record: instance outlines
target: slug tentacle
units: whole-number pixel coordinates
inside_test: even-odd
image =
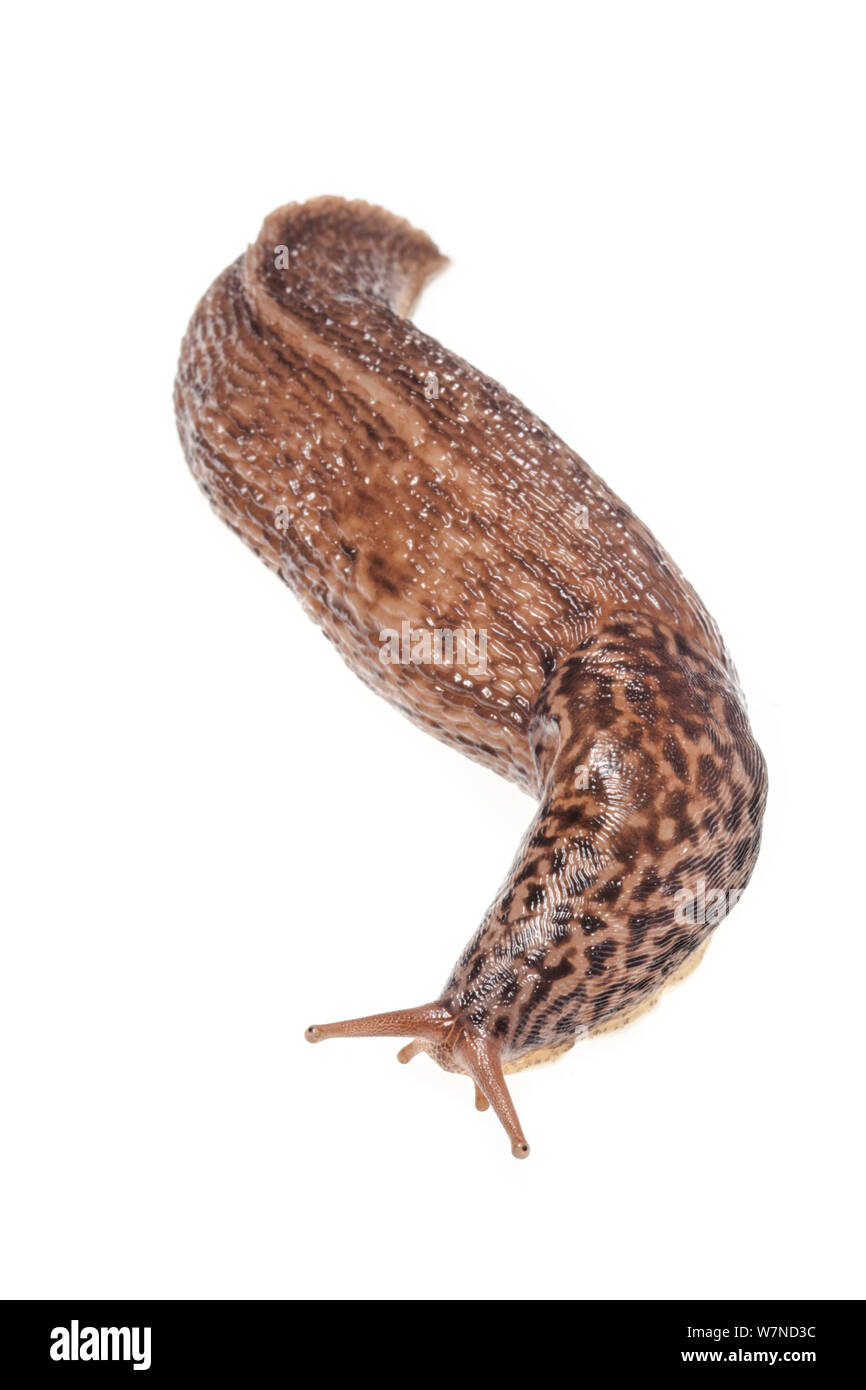
[[[506,390],[418,329],[405,317],[425,282],[446,262],[430,239],[390,213],[363,203],[327,198],[281,208],[267,218],[255,244],[219,277],[198,306],[183,343],[175,390],[178,427],[190,468],[218,513],[290,587],[356,673],[420,726],[526,789],[540,804],[508,876],[437,1000],[420,1008],[313,1027],[307,1038],[397,1036],[409,1038],[401,1062],[425,1050],[443,1067],[472,1077],[478,1106],[492,1105],[520,1157],[528,1151],[504,1081],[507,1071],[560,1055],[580,1036],[627,1021],[692,964],[749,879],[758,851],[766,791],[765,765],[751,733],[739,684],[718,629],[690,585],[654,537],[581,458]]]
[[[503,1076],[499,1043],[471,1024],[457,1017],[441,1001],[415,1010],[397,1011],[324,1025],[314,1025],[307,1028],[305,1036],[312,1043],[336,1037],[414,1036],[413,1041],[398,1053],[398,1060],[406,1063],[425,1050],[446,1070],[466,1072],[475,1082],[475,1101],[477,1110],[485,1110],[492,1106],[511,1140],[513,1154],[519,1158],[527,1157],[529,1150]]]
[[[324,1025],[311,1025],[304,1034],[309,1042],[314,1043],[337,1037],[417,1037],[440,1042],[453,1026],[455,1021],[453,1015],[440,1003],[434,1003],[415,1009],[392,1011]]]

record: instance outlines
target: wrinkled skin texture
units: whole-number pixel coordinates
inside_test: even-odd
[[[480,1108],[493,1103],[519,1157],[528,1152],[502,1072],[557,1053],[582,1034],[626,1020],[685,968],[748,881],[758,852],[766,790],[764,762],[751,734],[738,681],[717,628],[676,566],[645,527],[572,450],[504,389],[425,335],[405,317],[424,283],[444,262],[428,237],[381,209],[334,198],[281,208],[267,219],[256,243],[219,277],[198,306],[184,340],[176,384],[177,420],[189,466],[220,516],[284,579],[359,676],[425,729],[522,786],[541,803],[505,883],[437,1000],[424,1007],[308,1029],[308,1038],[385,1034],[415,1038],[401,1058],[425,1049],[444,1067],[472,1075]],[[486,665],[471,646],[453,659],[383,660],[383,634],[407,630],[412,634],[443,630],[485,635]]]

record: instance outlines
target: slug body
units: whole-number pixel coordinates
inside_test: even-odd
[[[525,788],[539,805],[504,883],[438,997],[420,1007],[307,1029],[308,1038],[391,1034],[412,1039],[400,1060],[426,1050],[444,1067],[472,1077],[480,1109],[493,1104],[519,1157],[528,1152],[503,1073],[562,1052],[578,1037],[628,1020],[689,966],[748,881],[758,853],[766,791],[765,763],[751,733],[738,680],[716,626],[683,576],[647,529],[571,449],[504,389],[418,330],[406,316],[424,283],[444,262],[431,241],[403,221],[367,204],[328,198],[280,209],[266,220],[258,240],[218,278],[196,309],[182,348],[176,386],[177,425],[191,470],[221,517],[284,579],[359,676],[425,729]]]

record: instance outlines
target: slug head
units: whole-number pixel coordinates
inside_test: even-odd
[[[443,1069],[468,1075],[474,1081],[476,1109],[483,1110],[492,1107],[507,1133],[515,1158],[527,1158],[529,1149],[504,1078],[499,1048],[496,1040],[453,1013],[446,1005],[439,1001],[415,1009],[379,1014],[356,1019],[308,1027],[304,1035],[312,1044],[336,1037],[364,1037],[393,1036],[413,1039],[397,1054],[400,1063],[407,1063],[420,1052],[427,1052]]]

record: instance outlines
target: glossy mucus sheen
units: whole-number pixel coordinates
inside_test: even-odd
[[[287,583],[359,677],[422,727],[523,787],[539,806],[498,894],[437,998],[418,1007],[307,1029],[308,1038],[391,1035],[411,1039],[400,1060],[425,1050],[444,1068],[471,1076],[479,1108],[494,1107],[518,1157],[529,1153],[503,1074],[559,1054],[581,1036],[626,1022],[694,964],[709,935],[746,887],[758,853],[766,791],[765,764],[750,729],[740,685],[717,628],[683,575],[652,535],[579,456],[507,391],[419,330],[407,316],[422,286],[445,262],[428,237],[389,213],[364,203],[325,198],[273,212],[253,245],[218,278],[196,309],[183,344],[175,389],[178,428],[190,468],[219,515]]]

